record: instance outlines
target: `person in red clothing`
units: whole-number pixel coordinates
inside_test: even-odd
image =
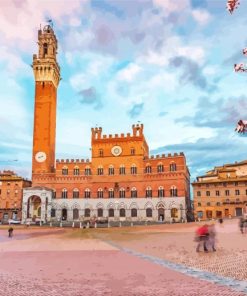
[[[209,237],[208,225],[206,224],[197,229],[196,234],[196,240],[198,243],[196,248],[196,252],[199,252],[200,250],[201,245],[203,245],[204,252],[208,252],[207,245],[208,235]]]

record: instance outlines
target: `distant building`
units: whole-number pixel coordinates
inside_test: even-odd
[[[93,218],[115,220],[132,220],[177,221],[186,220],[186,213],[190,206],[190,176],[184,153],[153,156],[149,156],[149,148],[144,135],[144,126],[140,124],[132,125],[132,133],[127,134],[103,135],[101,127],[91,128],[91,147],[92,159],[67,159],[55,160],[55,139],[56,123],[57,89],[60,79],[60,69],[56,59],[57,49],[57,40],[53,30],[50,26],[45,26],[38,34],[39,54],[33,56],[33,68],[35,80],[35,98],[32,173],[33,188],[24,189],[23,202],[23,220],[36,218],[43,221],[58,220],[74,221]]]
[[[16,175],[13,171],[4,171],[0,173],[0,219],[2,222],[6,222],[10,219],[21,219],[22,200],[23,188],[30,187],[32,182],[21,177]]]
[[[247,212],[247,160],[240,162],[236,162],[233,164],[226,164],[209,171],[205,175],[197,177],[196,181],[192,183],[194,198],[194,210],[195,218],[205,219],[241,216]]]

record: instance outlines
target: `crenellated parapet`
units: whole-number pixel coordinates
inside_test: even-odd
[[[33,62],[32,66],[35,79],[36,83],[37,82],[43,83],[47,81],[52,82],[57,89],[60,79],[60,68],[58,64],[56,59],[57,49],[57,40],[53,30],[50,25],[46,25],[43,29],[38,31],[38,40],[39,50],[38,55],[34,54],[33,57]]]
[[[59,164],[71,164],[75,163],[73,164],[80,163],[91,163],[90,159],[56,159],[56,163]]]
[[[103,140],[122,140],[126,141],[130,140],[132,141],[136,139],[142,139],[143,137],[143,124],[135,124],[137,125],[132,125],[132,135],[131,133],[123,134],[125,133],[117,134],[107,134],[109,135],[103,134],[102,136],[102,128],[100,127],[91,128],[92,137],[91,137],[94,142],[98,140],[100,141]]]
[[[144,127],[143,124],[133,124],[132,127],[133,135],[134,137],[138,136],[142,137],[140,136],[143,136],[143,131]]]
[[[148,157],[145,157],[144,161],[145,159],[145,161],[156,160],[171,159],[174,158],[183,157],[184,159],[184,153],[182,152],[178,153],[173,153],[175,154],[168,153],[167,155],[163,154],[159,155],[160,154],[156,155],[152,155]]]

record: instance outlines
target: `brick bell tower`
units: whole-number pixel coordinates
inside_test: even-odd
[[[37,175],[45,173],[54,173],[55,157],[55,146],[56,124],[57,89],[60,79],[60,68],[57,62],[56,56],[57,54],[57,40],[52,27],[50,25],[46,25],[43,29],[38,31],[38,44],[39,48],[38,57],[35,53],[33,56],[33,65],[32,63],[35,81],[35,95],[34,118],[33,143],[32,166],[32,179],[34,180]]]

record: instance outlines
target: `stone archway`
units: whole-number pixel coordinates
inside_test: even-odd
[[[50,221],[51,211],[51,205],[53,190],[49,188],[36,186],[38,187],[32,187],[24,188],[23,191],[22,213],[22,223],[26,223],[28,218],[29,222],[31,218],[34,221],[40,221],[45,222]]]
[[[33,195],[29,197],[27,203],[27,218],[32,219],[35,223],[36,219],[41,219],[41,200],[40,196],[36,195]]]

